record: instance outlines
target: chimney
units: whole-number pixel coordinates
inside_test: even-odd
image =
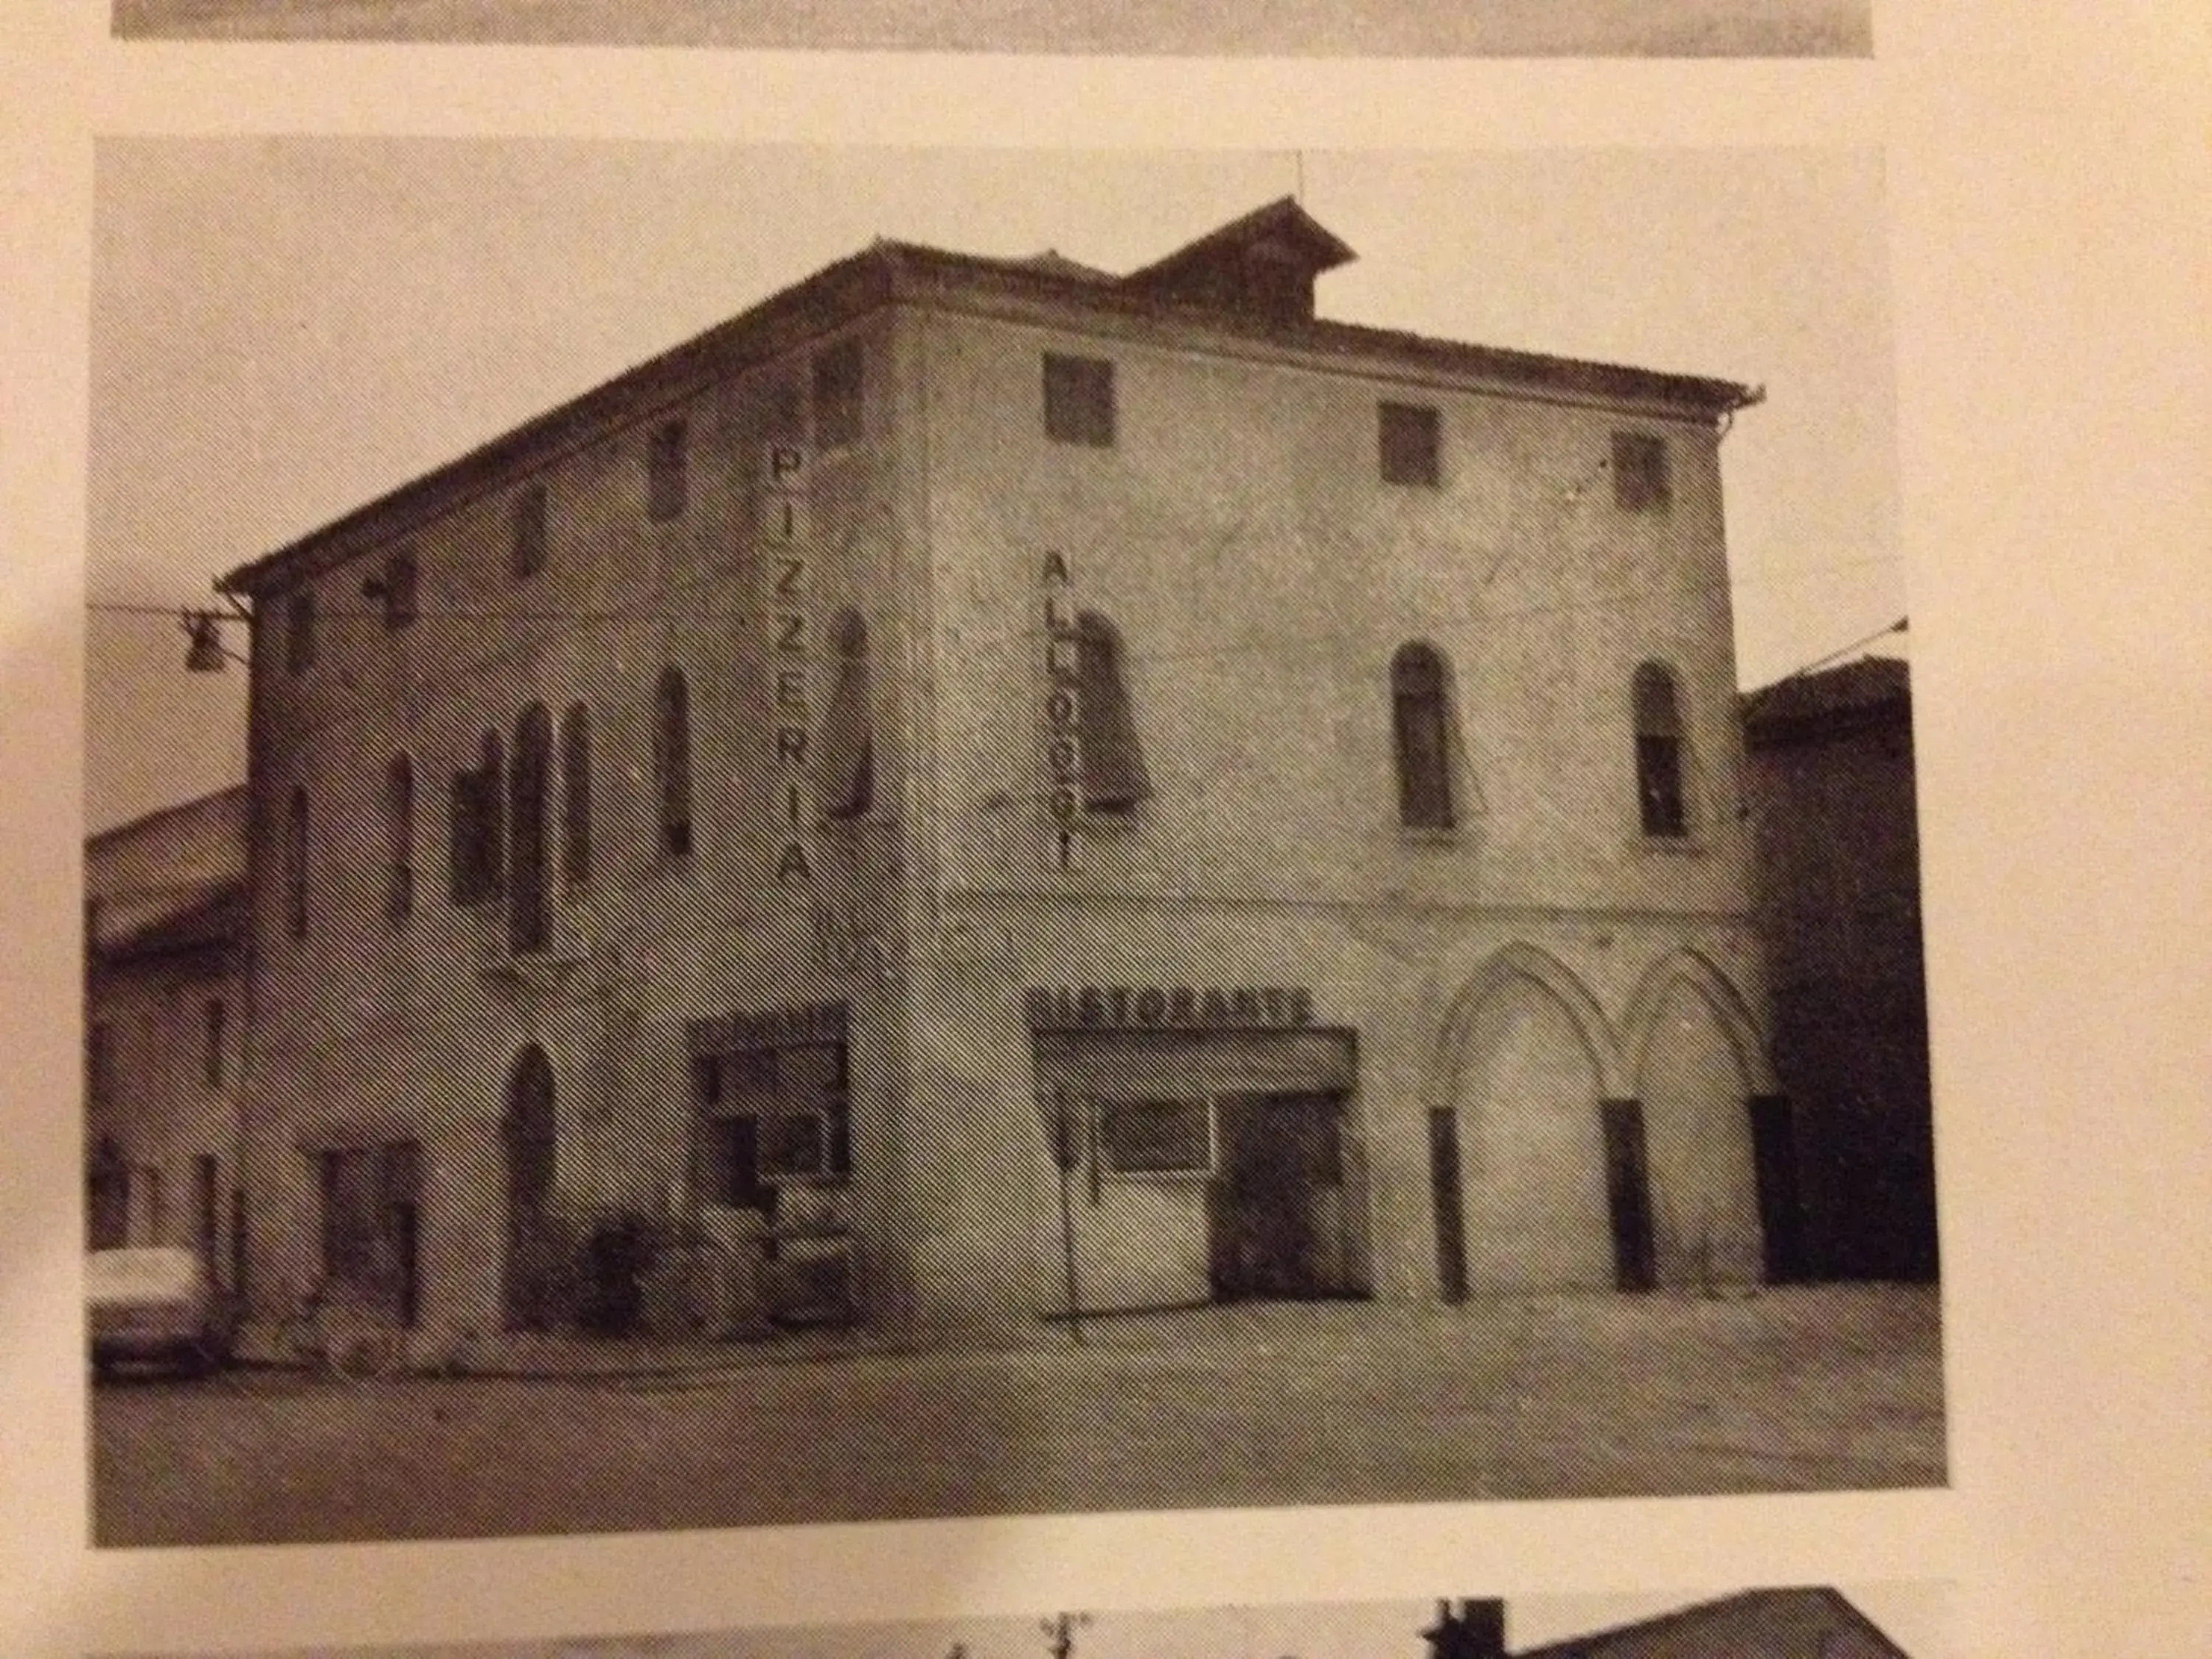
[[[1421,1633],[1430,1646],[1431,1659],[1507,1659],[1504,1626],[1504,1604],[1502,1599],[1463,1598],[1455,1612],[1449,1600],[1439,1601],[1437,1625]]]

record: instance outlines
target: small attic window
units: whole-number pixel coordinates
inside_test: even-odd
[[[1099,447],[1114,447],[1116,438],[1116,410],[1115,366],[1110,361],[1046,353],[1042,362],[1045,432],[1053,441]]]
[[[1651,434],[1622,431],[1612,434],[1612,466],[1616,506],[1626,513],[1665,514],[1672,503],[1667,443],[1663,438]]]
[[[1435,488],[1440,483],[1440,422],[1438,410],[1431,406],[1383,402],[1378,405],[1378,438],[1380,477],[1385,483]]]

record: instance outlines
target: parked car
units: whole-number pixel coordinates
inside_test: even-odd
[[[87,1290],[92,1364],[97,1375],[125,1364],[162,1365],[197,1376],[229,1360],[238,1323],[232,1298],[213,1280],[199,1255],[187,1248],[143,1247],[96,1250],[88,1258]]]

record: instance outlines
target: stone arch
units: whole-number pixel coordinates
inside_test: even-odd
[[[1653,965],[1631,1000],[1629,1058],[1646,1128],[1657,1282],[1677,1287],[1757,1282],[1764,1274],[1763,1218],[1759,1169],[1753,1137],[1752,1097],[1771,1091],[1763,1047],[1746,1003],[1710,960],[1687,949],[1673,951]]]
[[[1583,981],[1555,957],[1533,946],[1516,944],[1496,953],[1472,976],[1449,1011],[1438,1056],[1439,1077],[1430,1114],[1440,1273],[1445,1296],[1604,1288],[1614,1280],[1614,1253],[1607,1203],[1603,1103],[1619,1091],[1619,1054],[1611,1027]]]
[[[1626,1073],[1630,1077],[1641,1069],[1666,993],[1678,981],[1684,981],[1710,1005],[1733,1049],[1747,1093],[1773,1093],[1776,1085],[1764,1036],[1745,998],[1711,959],[1695,949],[1681,946],[1660,957],[1644,975],[1629,1000],[1624,1022]]]
[[[1431,1076],[1430,1105],[1450,1104],[1457,1079],[1468,1057],[1467,1050],[1476,1018],[1486,1004],[1514,978],[1529,979],[1553,994],[1568,1012],[1588,1052],[1603,1091],[1608,1097],[1626,1094],[1626,1073],[1613,1026],[1581,978],[1551,952],[1523,942],[1514,942],[1492,954],[1453,996],[1441,1026]]]

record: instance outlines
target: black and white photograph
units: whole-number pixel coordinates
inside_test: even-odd
[[[1480,1597],[1104,1612],[1058,1611],[1040,1615],[850,1625],[407,1646],[331,1645],[254,1651],[254,1659],[1952,1659],[1948,1595],[1941,1584],[1899,1583],[1838,1589],[1824,1586],[1759,1588],[1706,1595],[1608,1595]],[[216,1659],[212,1654],[173,1650],[112,1659]]]
[[[1867,58],[1874,52],[1873,0],[1379,0],[1353,7],[1318,3],[1213,8],[1187,0],[991,0],[984,5],[940,0],[112,0],[114,33],[119,40],[297,40],[481,43],[1064,55],[1502,58]]]
[[[1931,1119],[1880,154],[1861,150],[1384,155],[921,152],[393,140],[106,140],[97,160],[88,722],[86,1199],[94,1534],[100,1546],[368,1540],[1142,1509],[1935,1487],[1948,1474]]]

